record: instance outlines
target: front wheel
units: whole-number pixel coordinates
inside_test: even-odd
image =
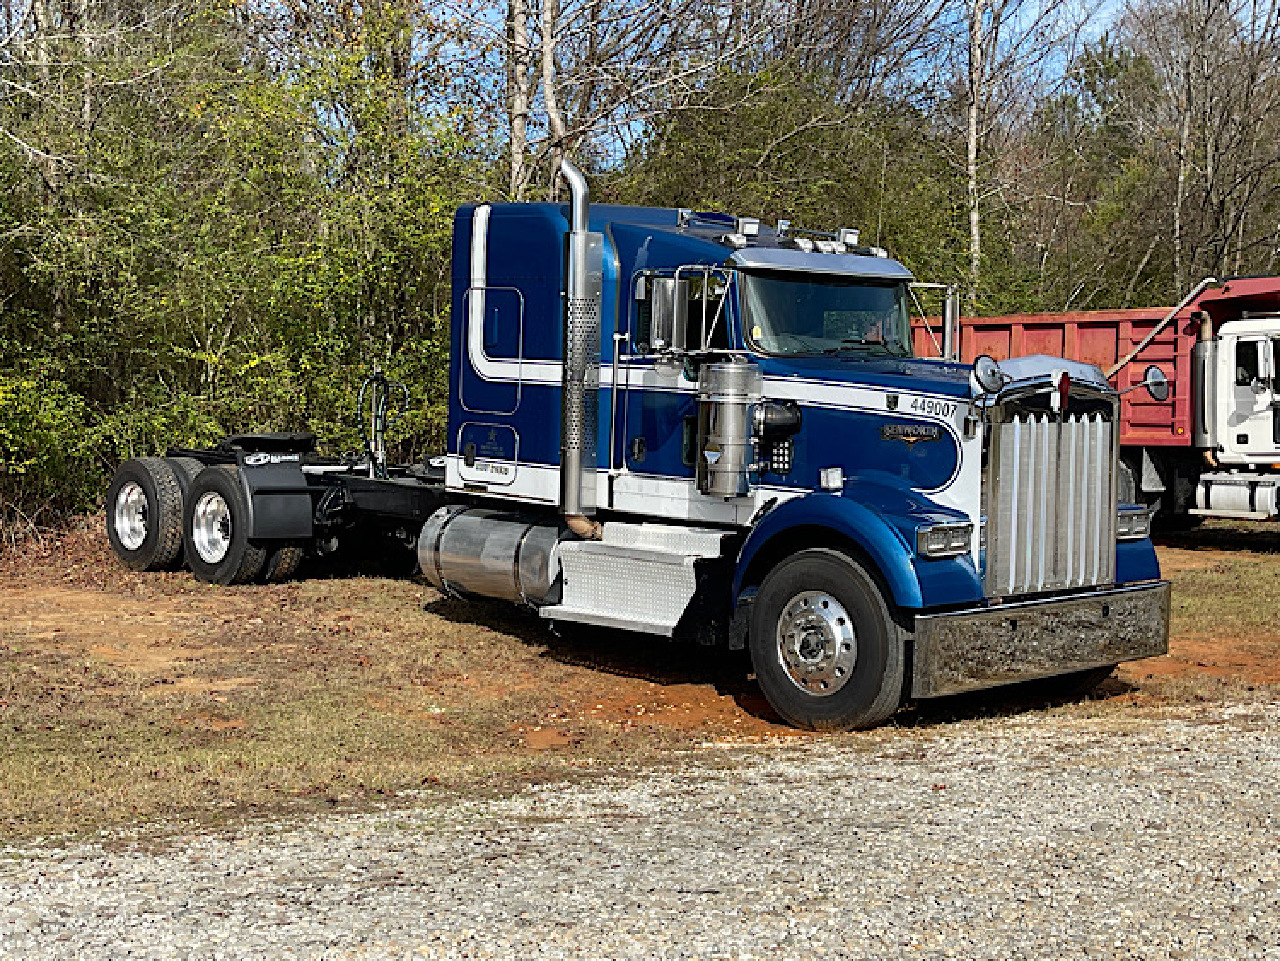
[[[207,583],[226,585],[243,583],[254,579],[262,570],[267,558],[267,549],[250,541],[248,534],[248,503],[235,466],[210,466],[201,471],[191,483],[186,496],[183,527],[187,548],[187,561],[196,578]]]
[[[766,576],[753,606],[750,636],[751,655],[757,679],[767,700],[785,720],[800,727],[816,730],[843,730],[871,727],[890,717],[901,705],[905,668],[904,638],[876,582],[864,568],[847,555],[832,549],[808,549],[788,558]]]

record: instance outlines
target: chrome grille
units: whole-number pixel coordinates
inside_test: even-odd
[[[1007,596],[1107,584],[1114,582],[1116,505],[1114,428],[1112,422],[1099,412],[1058,417],[1047,414],[1021,414],[994,425],[990,453],[987,497],[988,519],[985,585],[988,596]]]

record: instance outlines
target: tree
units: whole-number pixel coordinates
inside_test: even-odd
[[[982,296],[984,253],[983,223],[985,206],[1004,188],[998,168],[1003,146],[999,141],[1015,136],[1027,110],[1056,85],[1060,76],[1058,68],[1065,51],[1078,33],[1067,0],[965,0],[961,15],[951,20],[955,48],[963,53],[959,87],[963,118],[964,165],[968,246],[967,300],[970,312],[976,312]]]

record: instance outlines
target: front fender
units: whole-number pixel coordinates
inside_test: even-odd
[[[934,559],[916,557],[914,546],[914,529],[924,523],[956,522],[963,516],[932,504],[916,493],[874,484],[851,482],[844,494],[816,493],[789,500],[767,513],[750,532],[739,553],[733,584],[733,599],[737,599],[749,584],[748,575],[757,556],[775,539],[796,531],[815,534],[814,546],[826,546],[819,535],[834,535],[834,539],[852,542],[867,556],[886,584],[895,604],[900,608],[919,609],[979,601],[983,596],[980,578],[969,554],[958,558]],[[763,571],[750,579],[761,579]]]

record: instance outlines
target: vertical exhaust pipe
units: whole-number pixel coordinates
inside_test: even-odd
[[[947,286],[945,294],[943,324],[943,335],[942,354],[944,359],[952,361],[959,361],[961,354],[960,333],[960,295],[958,289],[954,286]]]
[[[589,190],[583,174],[567,159],[561,160],[561,172],[571,192],[566,264],[566,308],[564,321],[561,430],[561,506],[568,528],[584,539],[600,539],[601,526],[588,518],[595,510],[599,370],[601,351],[600,335],[603,258],[603,235],[589,231]]]

